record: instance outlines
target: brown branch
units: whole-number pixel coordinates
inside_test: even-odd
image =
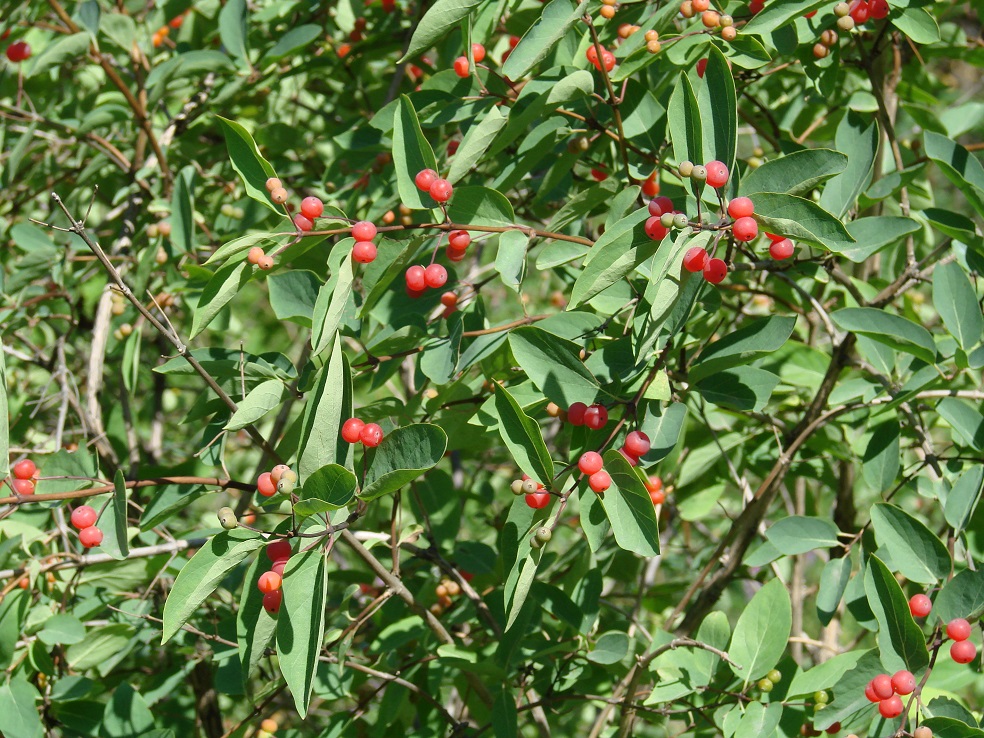
[[[131,480],[124,483],[126,488],[132,489],[170,484],[194,484],[219,487],[225,489],[234,489],[251,492],[255,490],[255,485],[248,484],[232,480],[213,477],[181,476],[168,476],[139,480]],[[27,503],[77,499],[82,499],[112,492],[115,488],[113,484],[106,484],[97,487],[81,490],[52,493],[28,495],[17,495],[0,498],[0,505],[19,505]]]

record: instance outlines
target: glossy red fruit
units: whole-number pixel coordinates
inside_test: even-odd
[[[27,60],[31,55],[31,48],[25,41],[16,41],[9,45],[6,50],[6,57],[12,62],[17,63]]]
[[[955,641],[964,641],[970,636],[971,630],[970,622],[963,618],[957,618],[950,621],[946,627],[946,632],[947,636]]]
[[[866,698],[873,703],[877,703],[881,701],[877,694],[875,694],[873,684],[869,681],[864,693]]]
[[[602,182],[608,178],[608,173],[602,168],[593,168],[589,171],[592,177],[595,181]]]
[[[707,177],[706,181],[709,186],[716,188],[723,187],[728,181],[730,174],[727,166],[722,161],[714,160],[705,164],[705,168],[707,172]]]
[[[12,487],[16,493],[23,496],[32,495],[35,493],[35,484],[33,480],[29,479],[14,479],[10,481]]]
[[[644,227],[646,233],[652,240],[660,241],[668,234],[669,229],[662,225],[658,216],[653,216],[648,218]]]
[[[449,245],[453,250],[460,251],[465,251],[471,243],[471,238],[469,233],[464,230],[455,230],[450,232],[448,237]]]
[[[431,186],[438,178],[437,172],[431,169],[424,169],[417,173],[415,177],[415,183],[418,188],[423,191],[429,191]]]
[[[525,502],[530,508],[537,509],[542,509],[548,505],[551,497],[549,493],[533,493],[525,495]]]
[[[320,217],[324,211],[324,203],[318,198],[310,195],[302,200],[300,208],[300,213],[307,218],[313,221],[316,218]]]
[[[611,485],[611,478],[607,471],[601,470],[589,476],[588,480],[588,484],[592,491],[599,493],[606,491]]]
[[[916,684],[914,675],[909,670],[899,670],[891,678],[891,683],[896,694],[901,695],[909,695],[914,691]]]
[[[287,559],[282,559],[276,561],[272,563],[270,571],[274,572],[282,577],[287,563]]]
[[[780,240],[770,243],[769,250],[770,256],[776,260],[784,260],[789,258],[794,254],[795,248],[793,242],[789,239],[784,238]]]
[[[638,466],[639,462],[638,458],[628,453],[624,447],[619,449],[618,448],[618,453],[624,458],[629,465],[634,467]]]
[[[649,209],[651,215],[661,214],[669,212],[674,212],[674,205],[671,199],[666,196],[660,196],[651,201]],[[654,202],[659,209],[659,213],[653,213],[652,207]]]
[[[885,719],[890,719],[900,716],[904,709],[903,702],[899,696],[893,695],[892,697],[882,700],[879,704],[879,712]]]
[[[430,196],[436,201],[440,203],[448,202],[454,189],[448,180],[437,178],[434,181],[429,189]]]
[[[860,25],[865,23],[868,19],[870,14],[870,8],[867,0],[854,0],[850,6],[850,15],[856,24]]]
[[[453,68],[456,75],[462,78],[466,78],[470,75],[469,60],[464,56],[460,56],[453,62]]]
[[[312,220],[300,213],[293,215],[293,222],[295,226],[299,231],[306,232],[311,231],[313,227],[313,223]]]
[[[916,618],[923,618],[929,615],[932,609],[932,602],[928,596],[920,593],[912,596],[909,600],[909,607],[911,615]]]
[[[364,426],[360,434],[360,440],[365,447],[370,448],[378,447],[383,439],[383,430],[378,424],[370,423]]]
[[[606,49],[601,51],[601,62],[606,72],[611,72],[616,64],[616,59],[613,53]]]
[[[257,585],[259,590],[265,594],[279,590],[281,588],[282,580],[281,575],[271,571],[267,571],[259,577]]]
[[[641,431],[633,431],[627,434],[624,444],[624,447],[627,453],[638,458],[648,453],[651,447],[651,443],[648,435]]]
[[[696,64],[696,70],[699,77],[702,79],[705,73],[708,60],[707,58],[701,58]]]
[[[841,729],[841,722],[835,722],[828,727],[825,731],[828,735],[834,735],[838,733]]]
[[[580,456],[578,463],[578,468],[584,474],[590,476],[602,470],[603,466],[603,460],[600,454],[594,451],[587,451]]]
[[[871,18],[878,20],[884,19],[888,15],[890,8],[887,0],[869,0],[869,9]]]
[[[372,241],[377,234],[377,229],[375,225],[368,221],[360,221],[353,225],[351,233],[352,237],[357,241]]]
[[[588,408],[586,404],[581,402],[574,402],[569,408],[567,414],[568,421],[573,425],[578,426],[584,425],[585,414]]]
[[[341,435],[344,440],[351,444],[359,442],[361,438],[361,434],[366,424],[360,419],[354,417],[344,421],[341,431]]]
[[[486,56],[486,50],[484,46],[480,43],[474,42],[472,45],[472,58],[475,63],[479,63],[483,61]]]
[[[975,659],[977,654],[977,650],[975,644],[968,640],[954,642],[950,648],[950,653],[951,657],[956,663],[965,664],[969,663]]]
[[[703,275],[706,280],[713,284],[717,284],[724,280],[728,272],[726,263],[722,260],[717,258],[711,258],[708,262],[703,271]]]
[[[733,225],[733,231],[734,237],[737,241],[746,242],[753,240],[758,234],[758,224],[752,217],[743,217],[737,219]]]
[[[268,559],[272,562],[281,561],[285,561],[290,558],[292,551],[290,542],[286,539],[281,538],[269,543],[266,547],[265,551]]]
[[[743,217],[751,216],[754,211],[754,206],[750,198],[744,197],[739,197],[731,200],[728,205],[728,213],[732,218],[737,219]]]
[[[97,513],[93,508],[87,505],[83,505],[74,509],[71,514],[71,523],[77,530],[83,530],[94,525],[97,519]]]
[[[655,174],[644,180],[641,186],[643,194],[648,197],[655,197],[660,191],[659,183],[655,180]]]
[[[103,533],[99,528],[93,525],[84,529],[79,532],[79,539],[82,545],[86,548],[92,548],[100,545],[103,539]]]
[[[645,483],[646,489],[651,493],[661,491],[663,487],[663,483],[660,477],[655,475],[653,475],[648,477]]]
[[[452,308],[456,306],[458,301],[458,297],[456,293],[449,291],[442,294],[440,300],[442,305],[443,305],[447,308]]]
[[[442,287],[447,282],[448,276],[447,270],[441,264],[430,264],[425,270],[425,282],[427,287],[434,289]]]
[[[271,614],[276,614],[279,610],[281,606],[283,597],[282,590],[277,590],[264,594],[262,602],[264,609]]]
[[[453,262],[458,262],[462,261],[465,257],[466,251],[460,251],[453,249],[450,245],[446,248],[445,252],[448,259]]]
[[[710,258],[706,250],[701,247],[696,246],[689,249],[685,255],[683,261],[683,265],[686,270],[692,273],[703,271],[709,262]]]
[[[584,414],[584,425],[593,430],[599,430],[607,424],[608,420],[608,411],[604,406],[596,404],[587,408]]]
[[[405,278],[408,289],[417,292],[422,291],[426,289],[426,272],[425,268],[419,265],[413,265],[406,270]]]
[[[665,492],[661,489],[657,490],[650,490],[649,495],[652,502],[655,505],[663,504],[665,501]]]
[[[24,459],[13,465],[12,470],[13,476],[18,479],[31,479],[37,471],[37,467],[33,461],[29,459]]]
[[[358,241],[353,245],[352,256],[356,262],[366,264],[374,261],[378,253],[375,244],[371,241]]]
[[[276,485],[272,480],[270,472],[264,472],[257,478],[257,491],[261,496],[270,497],[274,495],[277,490]]]
[[[871,683],[874,694],[881,700],[885,700],[891,698],[894,694],[894,689],[892,685],[891,678],[888,674],[881,674],[872,679]]]

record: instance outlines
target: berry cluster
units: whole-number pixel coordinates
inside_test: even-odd
[[[167,238],[171,233],[171,225],[169,221],[164,220],[147,226],[147,234],[148,238],[156,238],[159,236]]]
[[[597,45],[593,44],[586,50],[586,57],[591,64],[600,72],[603,67],[606,72],[611,72],[614,68],[616,61],[614,54],[610,51],[603,48],[599,49]]]
[[[641,431],[631,431],[627,435],[620,452],[630,465],[634,466],[638,465],[640,458],[650,451],[651,445],[648,435]]]
[[[547,506],[550,501],[550,493],[543,491],[545,488],[543,484],[532,479],[524,473],[521,480],[514,480],[511,484],[511,491],[516,495],[525,494],[525,500],[528,506],[533,509],[541,509]]]
[[[13,63],[19,63],[28,59],[32,54],[30,45],[23,41],[15,41],[7,47],[5,52],[9,61]]]
[[[406,270],[405,277],[407,295],[412,298],[417,298],[423,295],[428,288],[437,289],[442,287],[446,284],[448,277],[447,270],[441,264],[433,263],[426,267],[419,265],[413,265]]]
[[[431,169],[424,169],[417,173],[415,177],[415,183],[418,189],[428,193],[438,203],[445,203],[449,200],[453,193],[453,187],[446,179],[440,178],[437,172]]]
[[[459,584],[453,580],[445,578],[435,587],[435,593],[437,597],[437,602],[430,607],[431,614],[438,616],[453,605],[453,597],[459,595],[461,591]]]
[[[103,539],[103,533],[95,524],[98,516],[95,510],[91,507],[87,505],[81,505],[73,510],[70,517],[71,523],[79,532],[79,539],[81,544],[86,548],[92,548],[100,545]]]
[[[366,423],[358,418],[354,417],[345,421],[341,430],[341,437],[348,443],[353,444],[361,442],[364,447],[369,448],[374,448],[378,446],[383,439],[384,434],[382,429],[378,424],[372,423]]]
[[[907,670],[900,670],[893,675],[881,674],[872,679],[865,688],[865,696],[870,702],[878,704],[879,713],[886,719],[898,717],[905,710],[901,697],[911,694],[916,688],[915,676]]]
[[[665,500],[665,492],[662,480],[659,476],[653,475],[648,477],[645,483],[646,488],[654,505],[664,504]]]
[[[171,19],[166,25],[162,26],[155,31],[152,38],[152,44],[154,48],[158,48],[163,44],[165,39],[169,36],[171,30],[180,28],[184,20],[184,12]]]
[[[259,577],[257,584],[258,588],[263,595],[262,605],[269,614],[276,614],[280,609],[283,597],[281,588],[284,569],[292,553],[291,544],[287,539],[280,539],[266,545],[266,554],[272,565],[270,569]]]
[[[264,497],[271,497],[278,492],[288,495],[294,491],[298,480],[298,475],[286,465],[278,464],[269,472],[262,473],[257,479],[257,492]]]
[[[960,617],[949,622],[946,627],[946,634],[953,642],[950,648],[950,656],[956,663],[965,664],[969,663],[976,658],[977,652],[976,646],[968,640],[971,632],[971,626],[968,620]]]
[[[453,68],[456,74],[462,78],[467,78],[470,74],[470,64],[467,56],[463,55],[457,58],[453,64]],[[481,43],[472,43],[472,59],[477,64],[483,61],[486,56],[486,49]]]
[[[371,263],[376,257],[377,253],[377,249],[373,240],[377,234],[377,229],[375,225],[368,221],[359,221],[353,225],[351,232],[355,242],[352,251],[352,257],[355,262],[366,264]]]
[[[608,420],[608,411],[602,404],[595,404],[588,406],[580,402],[575,402],[569,408],[567,412],[567,419],[570,424],[576,426],[585,426],[592,430],[599,430],[607,424]]]
[[[777,683],[782,679],[782,675],[780,671],[776,669],[772,669],[767,675],[757,682],[758,688],[763,692],[767,693],[772,691],[776,683]]]
[[[611,478],[608,472],[603,469],[603,459],[601,455],[594,451],[587,451],[580,456],[578,463],[578,468],[588,479],[588,486],[596,493],[601,493],[607,490],[611,485]]]
[[[680,4],[680,14],[686,18],[692,18],[700,12],[702,25],[709,30],[720,29],[721,37],[726,41],[733,41],[738,36],[732,16],[720,13],[716,10],[711,8],[709,0],[684,0]]]
[[[36,487],[36,482],[39,476],[39,471],[34,462],[29,459],[23,459],[12,466],[12,477],[8,478],[7,482],[17,495],[34,495]]]

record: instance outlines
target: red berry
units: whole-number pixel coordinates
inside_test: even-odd
[[[321,216],[324,210],[324,206],[322,202],[319,198],[310,195],[302,200],[300,208],[300,213],[307,218],[313,221],[316,218]]]
[[[361,221],[354,224],[351,231],[352,237],[357,241],[372,241],[377,234],[377,228],[373,223],[366,221]]]
[[[16,41],[8,46],[6,50],[6,57],[12,62],[16,63],[24,61],[31,56],[31,48],[25,41]]]
[[[963,618],[957,618],[949,622],[946,627],[947,636],[956,641],[964,641],[970,636],[971,630],[970,622]]]
[[[472,57],[475,63],[479,63],[483,61],[486,56],[486,50],[484,46],[480,43],[474,42],[472,45]]]
[[[257,490],[259,494],[265,497],[271,497],[276,493],[277,489],[271,478],[270,472],[264,472],[258,477],[257,484]]]
[[[739,197],[731,200],[728,205],[728,213],[732,218],[737,219],[743,217],[751,216],[754,211],[754,206],[751,200],[746,197]]]
[[[736,240],[743,242],[747,242],[753,240],[758,234],[758,224],[753,218],[746,216],[737,219],[733,225],[733,233]]]
[[[457,304],[458,298],[455,292],[448,291],[442,294],[440,300],[442,305],[443,305],[447,308],[454,308]]]
[[[596,404],[587,408],[584,414],[584,425],[593,430],[597,430],[605,426],[608,421],[608,411],[604,406]]]
[[[450,232],[448,237],[449,245],[453,250],[462,252],[465,251],[470,244],[471,240],[470,234],[464,230],[455,230]]]
[[[274,572],[282,577],[287,563],[287,559],[281,559],[272,563],[270,571]]]
[[[611,486],[611,478],[607,471],[601,470],[589,476],[588,481],[589,486],[594,492],[599,493],[603,492]]]
[[[361,438],[361,434],[366,424],[360,419],[354,417],[345,421],[341,430],[341,435],[344,440],[351,444],[359,442]]]
[[[313,222],[307,217],[300,213],[293,215],[293,223],[298,230],[304,232],[311,231],[313,227]]]
[[[708,58],[701,58],[696,64],[696,70],[699,77],[703,79],[708,61]]]
[[[23,496],[32,495],[35,493],[35,484],[33,480],[27,479],[13,479],[11,482],[12,487],[16,493]]]
[[[643,181],[641,188],[644,195],[648,197],[653,197],[657,195],[659,191],[659,185],[655,178],[655,174],[650,176],[650,177]]]
[[[368,448],[374,448],[378,446],[383,439],[383,430],[378,424],[370,423],[364,426],[360,434],[360,439],[363,445]]]
[[[458,262],[462,261],[465,257],[465,251],[460,251],[453,249],[450,245],[446,248],[445,252],[448,259],[453,262]]]
[[[870,0],[869,3],[870,16],[875,19],[878,20],[884,19],[888,14],[890,9],[887,0]]]
[[[894,688],[892,684],[891,677],[887,674],[882,674],[875,677],[871,682],[873,693],[881,700],[886,700],[890,698],[894,695]]]
[[[901,695],[909,695],[914,691],[916,684],[914,675],[909,670],[899,670],[891,678],[891,683],[896,694]]]
[[[904,706],[900,697],[894,694],[892,697],[882,700],[879,704],[879,711],[882,716],[887,719],[898,717],[904,711]]]
[[[436,289],[442,287],[447,282],[448,276],[447,270],[441,264],[430,264],[425,270],[425,282],[427,287]]]
[[[15,478],[20,479],[31,479],[37,470],[35,463],[29,459],[23,459],[12,466],[12,472]]]
[[[568,421],[573,425],[578,426],[584,425],[585,421],[585,414],[587,410],[587,404],[580,402],[574,402],[569,408],[567,414]]]
[[[257,584],[259,591],[263,592],[264,594],[280,590],[282,582],[281,575],[271,571],[267,571],[260,576]]]
[[[447,202],[451,197],[453,189],[451,183],[444,179],[437,178],[434,181],[429,189],[430,196],[436,201],[440,203]]]
[[[706,250],[701,247],[696,246],[689,249],[685,255],[683,261],[683,265],[686,270],[692,273],[703,271],[706,267],[709,261],[709,256]]]
[[[602,168],[592,168],[590,171],[592,178],[596,181],[600,182],[606,180],[609,174]]]
[[[616,64],[616,60],[614,54],[606,49],[601,51],[601,62],[607,72],[611,72]]]
[[[100,545],[103,539],[103,533],[99,528],[93,525],[81,530],[79,534],[79,539],[82,545],[86,548],[92,548]]]
[[[407,269],[405,276],[407,288],[415,292],[421,292],[426,289],[426,271],[423,266],[413,265]]]
[[[717,258],[712,258],[707,263],[703,271],[704,278],[709,282],[713,284],[717,284],[724,280],[728,272],[726,263],[722,260]]]
[[[951,657],[956,663],[965,664],[969,663],[975,659],[977,654],[977,650],[975,644],[968,640],[954,642],[950,648],[950,653]]]
[[[265,549],[268,559],[273,562],[289,559],[292,553],[291,545],[289,540],[281,538],[274,541],[268,544]]]
[[[658,216],[670,212],[674,212],[674,205],[668,196],[659,196],[650,202],[648,208],[651,215]]]
[[[869,19],[870,10],[868,2],[865,0],[855,0],[851,4],[850,15],[856,24],[860,25],[865,23]]]
[[[723,187],[727,182],[729,178],[729,171],[727,166],[721,161],[715,160],[704,165],[707,172],[707,176],[706,181],[709,186],[716,188]]]
[[[578,468],[584,474],[590,476],[602,470],[603,466],[603,460],[600,454],[594,451],[588,451],[582,454],[578,462]]]
[[[638,457],[633,456],[627,452],[623,445],[623,448],[619,449],[618,452],[626,461],[629,465],[634,467],[638,465],[639,461]]]
[[[661,490],[650,490],[649,495],[651,500],[654,505],[663,504],[665,501],[665,492]]]
[[[658,216],[653,216],[648,218],[644,227],[646,234],[653,240],[661,241],[668,233],[669,229],[662,225]]]
[[[548,505],[551,497],[549,493],[533,493],[525,495],[525,502],[530,508],[537,509],[542,509]]]
[[[875,703],[880,702],[880,698],[875,694],[872,682],[869,682],[865,689],[865,696],[870,702]]]
[[[597,45],[592,43],[586,51],[586,57],[591,64],[597,67],[598,66],[599,50]]]
[[[828,727],[825,732],[829,735],[834,735],[841,730],[841,722],[835,722]]]
[[[94,525],[97,519],[97,513],[93,508],[87,505],[83,505],[74,509],[71,514],[71,522],[74,527],[79,530],[83,530]]]
[[[377,249],[374,243],[370,241],[359,241],[354,244],[352,251],[352,257],[356,262],[365,264],[373,262],[377,255]]]
[[[647,489],[650,493],[662,491],[663,483],[660,477],[654,475],[647,478],[645,485]]]
[[[281,606],[283,597],[282,590],[277,590],[264,594],[262,602],[264,609],[271,614],[276,614],[279,610]]]
[[[424,169],[417,173],[415,177],[415,183],[418,188],[423,191],[429,191],[431,186],[438,178],[437,172],[431,169]]]
[[[929,597],[921,593],[912,596],[909,601],[909,607],[912,617],[921,618],[928,616],[932,609],[932,603]]]
[[[631,431],[627,436],[624,443],[624,447],[627,453],[637,458],[643,456],[648,453],[651,447],[651,443],[649,437],[643,431]]]
[[[778,241],[774,241],[770,244],[769,251],[771,257],[776,260],[783,260],[791,257],[794,252],[794,243],[789,239],[784,238]]]
[[[468,58],[464,56],[460,56],[453,62],[453,68],[458,77],[465,78],[470,74]]]

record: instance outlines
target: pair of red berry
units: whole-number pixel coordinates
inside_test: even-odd
[[[366,423],[358,418],[354,417],[345,421],[341,430],[341,437],[348,443],[353,444],[361,442],[364,447],[369,448],[374,448],[378,446],[383,439],[384,435],[382,428],[377,424],[373,423]]]
[[[600,429],[606,425],[608,421],[608,411],[603,405],[595,404],[588,406],[581,402],[575,402],[569,408],[567,414],[568,422],[575,426],[585,426],[592,430],[596,430]]]
[[[956,663],[965,664],[969,663],[975,659],[977,654],[976,646],[968,640],[971,632],[971,625],[965,618],[957,618],[949,622],[946,627],[946,635],[953,640],[950,649],[950,656]]]
[[[301,203],[300,212],[293,216],[293,222],[298,231],[305,232],[312,231],[315,219],[321,216],[324,211],[324,204],[319,198],[312,196],[304,198]]]
[[[669,228],[663,225],[661,221],[662,215],[668,213],[676,213],[680,211],[675,210],[673,202],[667,196],[661,196],[653,198],[648,205],[648,209],[650,216],[646,221],[644,227],[647,236],[653,240],[660,241],[669,233]]]
[[[881,674],[872,679],[865,688],[865,695],[870,702],[878,704],[879,713],[886,719],[898,717],[903,711],[904,707],[901,696],[907,696],[915,690],[916,684],[914,675],[906,670],[900,670],[893,675]]]
[[[453,67],[456,74],[460,77],[465,78],[470,75],[470,67],[468,58],[464,54],[455,60]],[[476,64],[483,61],[486,55],[486,51],[483,45],[479,43],[472,43],[472,58]]]
[[[471,242],[471,236],[466,230],[452,230],[448,235],[448,245],[446,248],[446,254],[449,260],[453,262],[459,262],[463,260],[467,249]]]
[[[25,41],[15,41],[8,46],[5,53],[9,61],[15,63],[19,63],[28,59],[31,55],[31,47]]]
[[[883,19],[888,15],[890,8],[887,0],[854,0],[850,4],[850,15],[857,25],[865,24],[870,17],[877,20]]]
[[[609,50],[602,48],[599,55],[599,49],[597,45],[593,44],[586,50],[586,57],[591,64],[600,72],[603,66],[606,72],[611,72],[614,68],[616,61],[614,54]]]
[[[375,260],[377,253],[377,249],[373,240],[377,234],[377,229],[375,225],[368,221],[359,221],[353,225],[351,233],[355,241],[352,251],[352,256],[353,260],[359,263],[368,264]]]
[[[265,552],[272,565],[270,570],[261,575],[258,581],[258,589],[264,594],[262,602],[264,609],[271,614],[276,614],[281,607],[283,594],[281,589],[283,573],[286,564],[292,553],[290,542],[286,539],[279,539],[267,545]]]
[[[286,465],[280,464],[274,467],[270,472],[265,472],[260,475],[257,480],[257,491],[261,496],[270,497],[279,492],[285,494],[289,494],[294,491],[298,478],[297,474]]]
[[[729,215],[734,219],[732,230],[735,240],[742,242],[748,242],[754,239],[758,234],[758,223],[751,217],[754,212],[754,205],[750,198],[744,197],[733,198],[729,203],[727,210]]]
[[[441,264],[433,263],[428,266],[413,265],[406,270],[405,277],[407,294],[412,298],[418,298],[429,288],[437,289],[445,285],[448,278],[447,270]]]
[[[637,466],[641,457],[648,453],[651,447],[651,443],[648,435],[641,431],[631,431],[627,435],[620,452],[624,458],[628,461],[631,466]]]
[[[611,485],[611,478],[608,472],[603,469],[603,459],[601,455],[594,451],[587,451],[580,456],[578,463],[578,468],[584,475],[588,477],[588,486],[596,493],[601,493],[607,490]]]
[[[16,494],[24,496],[34,494],[36,487],[36,483],[39,472],[34,462],[29,459],[23,459],[12,466],[12,478],[7,480],[9,484]]]
[[[87,505],[81,505],[73,510],[70,517],[71,523],[79,532],[79,539],[81,544],[86,548],[92,548],[100,545],[103,539],[103,533],[95,524],[98,516],[95,510],[91,507]]]
[[[415,184],[420,191],[428,192],[433,199],[439,203],[444,203],[448,201],[453,193],[453,187],[446,179],[440,178],[437,172],[431,169],[424,169],[417,173],[415,177]]]
[[[645,483],[646,488],[654,505],[665,503],[665,492],[663,488],[663,483],[660,477],[654,475],[649,477]]]
[[[711,258],[704,248],[696,246],[689,249],[683,258],[683,265],[686,270],[692,273],[701,272],[706,280],[713,284],[718,284],[727,276],[728,270],[726,262],[718,258]]]

